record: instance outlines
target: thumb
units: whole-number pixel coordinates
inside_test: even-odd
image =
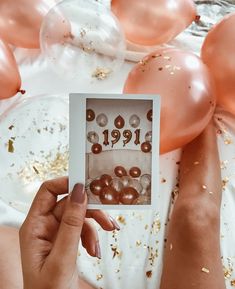
[[[68,270],[70,266],[74,266],[76,262],[78,250],[78,246],[85,217],[86,213],[87,203],[87,197],[85,193],[84,186],[81,184],[76,184],[73,189],[72,193],[67,200],[64,211],[58,231],[56,239],[52,250],[50,255],[53,260],[57,262],[57,258],[60,258],[59,262],[62,267],[66,266]]]

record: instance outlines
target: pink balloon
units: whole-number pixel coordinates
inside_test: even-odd
[[[208,66],[211,73],[215,81],[216,91],[217,89],[218,104],[226,110],[234,114],[235,116],[235,35],[234,31],[235,23],[235,13],[232,13],[223,18],[221,22],[214,26],[208,34],[203,44],[201,53],[204,63]]]
[[[9,47],[1,40],[0,41],[0,99],[4,99],[9,98],[13,96],[18,92],[19,92],[21,85],[21,80],[18,68],[13,54]]]
[[[128,40],[134,43],[142,45],[152,45],[165,43],[171,40],[188,26],[196,18],[196,9],[193,0],[146,0],[142,1],[130,0],[112,0],[112,10],[120,21]]]
[[[10,44],[20,47],[29,48],[39,48],[39,33],[41,25],[43,18],[56,1],[52,0],[0,0],[0,37]]]
[[[194,54],[177,49],[160,49],[145,57],[142,61],[136,65],[130,73],[126,81],[124,88],[124,93],[137,94],[159,94],[161,97],[161,119],[160,150],[162,154],[183,146],[188,143],[201,133],[208,123],[213,114],[216,103],[215,99],[214,86],[207,68],[200,59]]]

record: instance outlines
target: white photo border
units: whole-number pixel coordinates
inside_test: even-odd
[[[160,144],[160,113],[161,103],[159,95],[147,94],[104,94],[82,93],[71,93],[69,96],[69,159],[69,191],[71,192],[76,183],[81,183],[85,185],[86,179],[86,141],[87,143],[86,134],[86,119],[87,99],[101,99],[146,100],[151,100],[153,105],[152,106],[153,113],[152,114],[152,141],[151,176],[151,204],[147,205],[116,205],[94,204],[88,204],[88,209],[117,210],[137,210],[154,209],[157,207],[159,188],[160,190],[159,181],[159,166]],[[79,123],[79,135],[78,132],[78,127],[75,123]]]

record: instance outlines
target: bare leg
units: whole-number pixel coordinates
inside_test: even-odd
[[[220,289],[225,289],[225,283],[223,273],[220,251],[220,217],[221,195],[222,190],[221,183],[220,165],[216,140],[216,135],[212,121],[202,134],[195,140],[185,147],[180,166],[180,178],[179,195],[172,214],[169,227],[161,284],[161,289],[203,289],[207,288]]]
[[[23,289],[23,282],[21,265],[20,252],[18,233],[18,229],[7,227],[0,227],[0,272],[1,288],[14,289]],[[95,289],[91,285],[80,279],[77,288],[82,289]]]

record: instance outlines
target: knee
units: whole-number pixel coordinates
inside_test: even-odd
[[[172,220],[177,229],[179,236],[183,237],[183,236],[187,239],[197,238],[205,236],[210,232],[218,232],[220,223],[220,208],[217,207],[214,202],[209,201],[207,198],[200,198],[196,197],[194,198],[186,199],[182,200],[178,200],[178,205],[176,202],[176,206],[172,216]]]

